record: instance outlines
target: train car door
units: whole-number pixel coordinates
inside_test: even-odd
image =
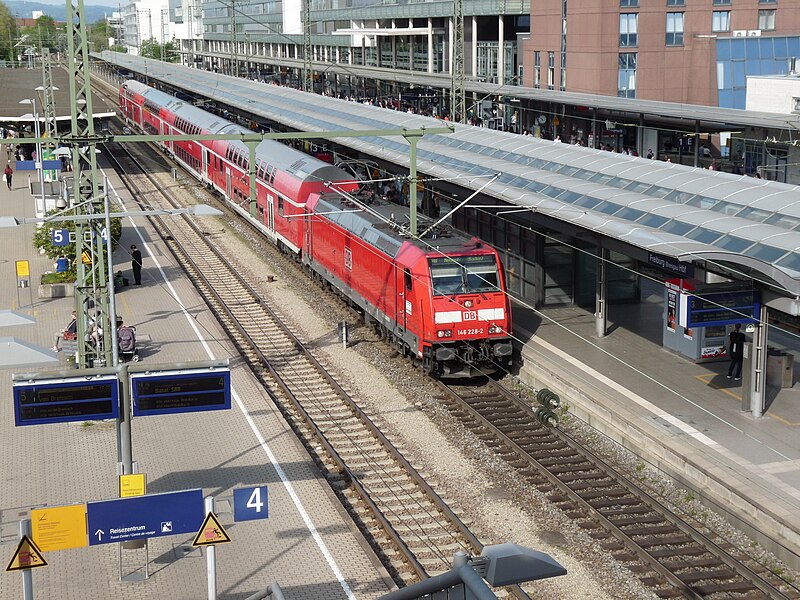
[[[206,147],[202,147],[202,166],[201,175],[204,181],[208,181],[209,179],[208,175],[209,159],[209,151]]]
[[[274,232],[274,197],[268,194],[267,199],[267,227],[270,232]]]
[[[226,179],[225,184],[226,182],[225,190],[226,188],[226,196],[228,200],[232,200],[232,179],[231,175],[230,168],[226,166],[225,171]]]

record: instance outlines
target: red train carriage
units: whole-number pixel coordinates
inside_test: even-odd
[[[256,219],[262,229],[275,243],[297,255],[301,252],[301,221],[291,216],[305,213],[305,202],[309,194],[323,191],[325,182],[337,181],[342,189],[353,191],[358,188],[352,177],[340,169],[311,157],[286,145],[270,140],[261,141],[256,148],[256,206],[249,207],[249,149],[242,141],[212,141],[162,142],[163,147],[202,181],[220,192],[242,212]],[[124,116],[129,123],[150,134],[186,134],[191,135],[252,133],[246,129],[174,97],[135,81],[125,81],[120,88],[120,105]]]
[[[200,180],[217,190],[241,212],[256,221],[259,227],[275,243],[297,255],[317,275],[353,301],[403,353],[416,357],[428,371],[438,376],[460,376],[487,373],[511,366],[510,313],[501,266],[496,251],[476,239],[450,233],[435,239],[410,239],[394,221],[394,214],[406,210],[396,205],[370,206],[357,205],[344,198],[358,187],[347,172],[274,141],[263,140],[255,149],[257,205],[249,207],[249,153],[244,142],[220,141],[169,142],[160,144]],[[127,81],[120,87],[120,103],[124,117],[130,123],[151,134],[217,134],[250,133],[243,128],[185,102],[134,81]],[[338,193],[329,191],[334,183]]]

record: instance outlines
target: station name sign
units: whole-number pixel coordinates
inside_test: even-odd
[[[648,264],[652,266],[684,278],[693,278],[694,274],[694,266],[677,260],[676,259],[655,253],[648,253]]]

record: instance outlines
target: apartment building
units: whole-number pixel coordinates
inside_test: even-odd
[[[745,108],[746,76],[787,73],[790,57],[800,55],[800,0],[623,0],[535,0],[531,5],[531,33],[519,49],[523,85],[548,89],[734,108]]]

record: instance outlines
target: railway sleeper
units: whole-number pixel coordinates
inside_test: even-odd
[[[650,548],[662,546],[681,546],[680,550],[683,551],[688,548],[692,548],[687,544],[692,544],[699,549],[699,546],[693,544],[693,539],[688,536],[684,535],[675,535],[675,536],[655,538],[651,540],[646,539],[637,541],[638,545],[644,548]]]
[[[714,594],[731,593],[738,593],[743,594],[756,591],[755,590],[754,586],[748,582],[744,581],[737,582],[733,582],[693,586],[693,589],[700,594],[704,596],[710,596]],[[759,594],[758,597],[763,597],[763,594]]]
[[[580,494],[583,499],[588,501],[607,498],[617,501],[624,500],[626,496],[630,497],[631,491],[623,488],[609,488],[607,489],[601,489],[593,491],[588,491],[580,493]],[[635,498],[630,498],[638,503],[642,502]]]
[[[640,500],[636,498],[609,498],[607,499],[601,498],[599,499],[593,499],[588,502],[594,509],[608,508],[627,505],[632,505],[638,507],[643,506]],[[606,511],[600,511],[604,513]]]
[[[635,527],[633,526],[617,525],[624,533],[630,537],[637,536],[647,536],[671,533],[676,533],[677,529],[671,524],[665,524],[663,525],[643,526]]]
[[[718,558],[711,556],[707,557],[709,558],[690,560],[688,560],[683,557],[679,557],[679,560],[674,560],[662,561],[662,564],[667,568],[674,572],[678,572],[686,569],[693,570],[703,568],[719,566],[721,564]]]
[[[684,583],[693,584],[701,581],[714,580],[725,580],[738,579],[737,574],[729,568],[726,567],[713,570],[705,570],[676,574]]]

